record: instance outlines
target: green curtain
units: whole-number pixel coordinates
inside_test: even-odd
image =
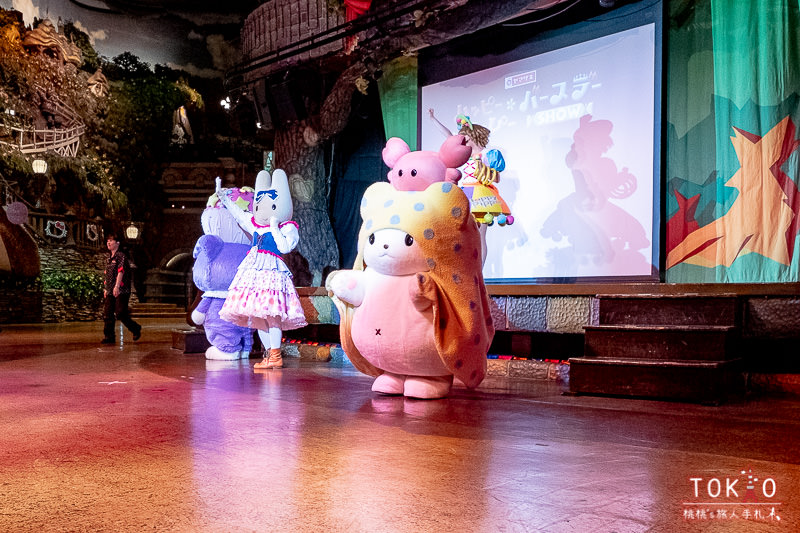
[[[799,179],[800,155],[797,127],[800,121],[800,0],[702,0],[670,3],[668,65],[667,107],[666,282],[798,282],[800,255],[800,200]]]
[[[383,74],[378,81],[378,85],[385,132],[387,139],[391,137],[398,137],[404,140],[412,149],[417,146],[417,96],[418,92],[417,71],[417,57],[400,57],[382,65]]]

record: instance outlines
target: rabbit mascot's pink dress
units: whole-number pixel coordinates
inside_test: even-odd
[[[262,361],[255,364],[255,368],[281,368],[283,364],[281,353],[282,331],[307,325],[300,301],[292,280],[292,275],[281,256],[295,248],[299,239],[297,222],[291,221],[293,210],[287,175],[283,170],[278,169],[271,175],[266,171],[260,171],[256,178],[253,215],[246,214],[234,207],[226,189],[220,189],[218,193],[223,205],[235,215],[240,225],[253,236],[250,250],[240,265],[228,291],[228,296],[220,312],[223,319],[238,325],[256,329],[265,348],[269,350]]]

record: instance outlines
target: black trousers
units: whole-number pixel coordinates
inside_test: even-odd
[[[141,326],[131,318],[128,304],[130,297],[130,293],[121,294],[116,297],[110,292],[104,299],[104,337],[107,339],[115,339],[115,328],[116,320],[121,321],[131,332],[136,333],[141,330]]]

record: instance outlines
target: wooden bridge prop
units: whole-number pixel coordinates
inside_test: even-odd
[[[85,126],[70,108],[55,100],[50,101],[52,115],[60,118],[64,126],[59,128],[41,129],[8,123],[4,121],[0,126],[0,145],[8,146],[15,149],[24,154],[34,154],[52,151],[63,157],[76,157],[80,143],[80,137],[85,131]]]

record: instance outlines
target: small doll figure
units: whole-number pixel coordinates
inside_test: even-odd
[[[228,291],[228,296],[220,312],[223,319],[238,325],[256,329],[264,346],[270,352],[253,367],[257,369],[275,369],[283,367],[281,344],[283,330],[294,329],[307,325],[298,295],[293,284],[291,273],[280,255],[287,253],[296,247],[299,239],[297,222],[291,221],[293,210],[287,175],[282,169],[276,169],[272,176],[266,171],[259,172],[256,179],[254,204],[252,216],[237,208],[230,199],[229,190],[221,189],[219,178],[217,184],[219,197],[226,209],[233,214],[243,229],[252,233],[252,246],[239,267]]]
[[[472,149],[472,154],[463,169],[463,175],[459,185],[470,200],[471,210],[476,220],[481,224],[492,225],[495,221],[501,226],[513,224],[514,219],[507,204],[502,198],[495,184],[499,179],[499,173],[505,169],[505,161],[500,151],[495,149],[486,151],[489,141],[490,130],[485,127],[471,122],[470,118],[464,115],[458,115],[456,122],[459,128],[458,134],[466,137],[468,146]],[[452,135],[448,129],[434,116],[434,111],[429,109],[430,117],[445,135]]]

